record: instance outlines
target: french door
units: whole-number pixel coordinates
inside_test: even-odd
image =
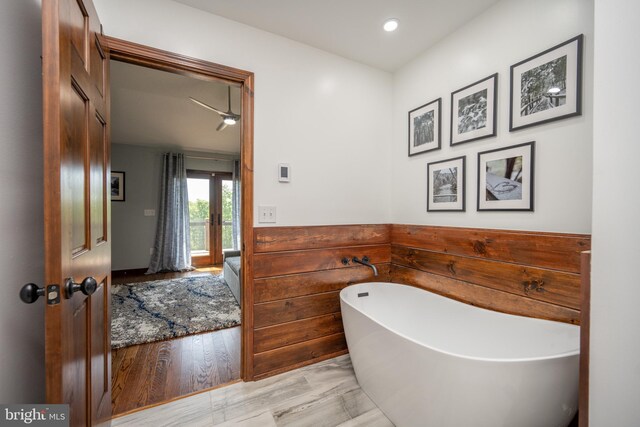
[[[196,171],[187,170],[189,201],[190,230],[192,264],[197,267],[219,264],[223,263],[223,255],[224,251],[233,249],[233,223],[232,218],[233,210],[232,206],[233,192],[232,174],[228,173]]]

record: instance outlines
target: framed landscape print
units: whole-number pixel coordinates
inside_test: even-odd
[[[498,75],[497,73],[452,93],[451,98],[451,131],[450,142],[451,146],[462,143],[469,142],[496,135],[497,97],[497,81]]]
[[[535,141],[478,153],[478,211],[494,211],[498,210],[521,211],[534,211],[534,155]]]
[[[112,171],[110,179],[111,195],[111,201],[125,201],[125,172],[117,171]]]
[[[465,166],[466,156],[459,157],[435,162],[428,163],[427,168],[427,211],[465,211]]]
[[[511,66],[510,87],[510,131],[516,130],[574,116],[581,115],[582,65],[583,34]]]
[[[409,120],[409,156],[411,156],[441,148],[441,97],[435,100],[408,112]]]

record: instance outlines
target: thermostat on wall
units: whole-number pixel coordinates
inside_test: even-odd
[[[286,164],[282,163],[278,165],[278,174],[279,182],[290,182],[291,178],[291,170],[289,164]]]

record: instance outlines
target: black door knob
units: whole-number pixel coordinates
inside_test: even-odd
[[[80,284],[74,283],[72,279],[67,279],[65,286],[66,294],[66,298],[71,298],[75,292],[79,291],[88,296],[94,293],[97,288],[97,281],[92,277],[86,277]]]
[[[45,296],[45,289],[39,287],[33,283],[28,283],[23,286],[20,291],[19,295],[21,300],[25,303],[30,304],[34,302],[41,296]]]

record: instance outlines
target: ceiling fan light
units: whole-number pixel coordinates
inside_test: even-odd
[[[398,28],[399,22],[396,18],[392,18],[390,19],[389,19],[384,22],[383,29],[388,32],[392,32],[394,31]]]
[[[235,125],[236,123],[236,119],[232,117],[225,117],[223,120],[223,122],[227,125]]]

